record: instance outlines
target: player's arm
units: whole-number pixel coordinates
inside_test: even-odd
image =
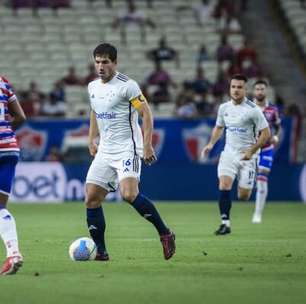
[[[224,127],[222,126],[216,125],[213,129],[210,140],[209,141],[207,145],[202,149],[201,153],[201,157],[208,155],[208,154],[213,148],[215,144],[221,137],[223,133],[224,129]]]
[[[132,105],[134,106],[142,118],[143,125],[144,147],[144,153],[143,157],[144,161],[146,164],[150,164],[156,160],[157,159],[152,145],[153,123],[153,116],[150,108],[146,98],[142,95],[139,96],[131,100]]]
[[[9,113],[12,117],[11,125],[13,130],[15,130],[25,122],[26,118],[25,114],[22,108],[17,99],[14,100],[9,102],[8,105],[8,111]]]
[[[259,149],[265,145],[265,144],[269,139],[271,135],[270,129],[271,128],[267,127],[261,130],[260,129],[260,134],[255,144],[250,147],[251,148],[247,150],[242,158],[242,160],[247,160],[251,159],[252,155],[256,153],[258,149]]]
[[[91,156],[95,156],[97,152],[98,147],[96,141],[96,139],[99,135],[98,127],[95,112],[92,110],[91,109],[90,116],[90,120],[88,145],[89,151]]]

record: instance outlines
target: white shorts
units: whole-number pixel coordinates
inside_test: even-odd
[[[220,157],[218,167],[218,179],[221,176],[230,176],[233,180],[237,177],[238,181],[238,185],[240,188],[251,189],[253,188],[256,174],[256,158],[252,158],[251,160],[241,160],[241,154],[237,153],[227,152],[223,151]]]
[[[90,183],[98,185],[110,192],[116,190],[120,182],[124,179],[129,177],[133,177],[140,181],[141,167],[141,161],[140,157],[132,152],[124,152],[119,154],[97,154],[92,163],[88,171],[86,179],[86,183]]]

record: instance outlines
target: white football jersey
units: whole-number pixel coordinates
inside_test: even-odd
[[[249,148],[256,142],[256,138],[259,131],[269,126],[262,112],[256,104],[246,98],[241,104],[235,105],[231,100],[225,103],[220,105],[217,118],[216,125],[226,128],[226,135],[225,146],[224,151],[243,152]]]
[[[110,154],[119,153],[127,151],[131,151],[142,157],[143,153],[143,139],[141,129],[138,122],[138,111],[133,107],[132,102],[135,98],[142,95],[142,93],[138,85],[135,81],[120,73],[116,72],[115,76],[107,83],[103,83],[100,78],[89,83],[88,88],[89,97],[92,111],[95,113],[99,131],[100,139],[98,151],[98,156],[101,152]]]

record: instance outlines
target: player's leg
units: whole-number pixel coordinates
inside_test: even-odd
[[[256,162],[255,158],[247,161],[241,161],[240,163],[240,167],[238,175],[238,198],[239,200],[248,201],[252,193],[252,191],[254,184],[256,173]]]
[[[231,232],[230,225],[230,213],[232,205],[231,192],[232,187],[233,183],[233,177],[223,175],[219,177],[219,201],[218,201],[221,220],[221,224],[220,226],[215,232],[216,235],[223,235],[227,234]]]
[[[118,172],[120,187],[120,191],[122,196],[125,201],[129,202],[138,213],[148,221],[152,223],[158,232],[163,246],[165,260],[171,258],[175,252],[175,236],[165,224],[160,215],[158,211],[151,200],[139,192],[138,186],[140,177],[141,168],[141,164],[140,160],[138,156],[133,156],[127,159],[128,155],[125,159],[118,162]]]
[[[156,229],[160,235],[164,235],[169,233],[169,230],[161,218],[157,210],[152,201],[138,191],[138,179],[131,177],[123,179],[120,183],[120,189],[122,197],[125,201],[129,202],[140,215],[153,224]]]
[[[19,249],[17,233],[16,224],[15,220],[12,214],[8,211],[7,207],[7,203],[11,189],[12,183],[15,173],[15,168],[18,161],[18,156],[10,156],[6,157],[0,158],[0,235],[4,242],[6,249],[7,254],[7,258],[2,267],[0,274],[4,275],[9,274],[15,274],[22,265],[23,260]]]
[[[91,236],[97,247],[97,260],[107,260],[109,259],[106,248],[105,241],[105,234],[106,224],[102,204],[108,192],[112,190],[111,184],[115,178],[115,173],[113,169],[108,166],[108,159],[98,161],[97,157],[91,165],[88,172],[86,180],[86,194],[85,199],[87,224],[89,232]]]
[[[158,232],[163,246],[163,250],[165,259],[170,259],[175,252],[175,236],[165,224],[160,215],[158,211],[154,205],[152,201],[138,191],[138,180],[133,177],[127,177],[120,182],[120,188],[121,194],[124,200],[131,204],[136,211],[149,222],[152,223]]]
[[[220,157],[218,167],[219,189],[219,209],[221,220],[221,224],[219,228],[215,232],[216,235],[223,235],[227,234],[231,232],[230,223],[230,213],[232,204],[231,193],[232,186],[236,175],[237,169],[237,163],[234,156],[230,154],[226,154],[223,152]]]
[[[261,151],[259,158],[258,164],[257,177],[257,187],[256,194],[255,209],[252,220],[253,223],[261,223],[262,219],[262,215],[266,202],[268,191],[268,178],[270,171],[272,167],[273,159],[273,149],[269,149],[267,150]]]
[[[105,243],[105,229],[106,227],[104,214],[101,202],[103,201],[108,192],[107,190],[95,184],[87,183],[86,186],[86,200],[85,198],[87,224],[89,232],[91,236],[97,247],[97,257],[103,259],[108,260],[108,256]]]

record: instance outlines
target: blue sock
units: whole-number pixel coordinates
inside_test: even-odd
[[[136,198],[132,204],[132,206],[136,209],[138,213],[154,225],[160,235],[164,235],[169,233],[169,230],[164,223],[161,218],[157,210],[154,205],[148,198],[143,195],[139,193]]]
[[[105,220],[103,211],[102,207],[97,207],[99,208],[89,209],[87,207],[87,223],[89,231],[89,232],[97,247],[97,251],[102,254],[106,251],[104,234],[106,225],[105,224]]]
[[[230,218],[230,211],[232,203],[231,198],[231,190],[220,190],[219,204],[219,208],[222,221],[223,220],[229,220]]]

